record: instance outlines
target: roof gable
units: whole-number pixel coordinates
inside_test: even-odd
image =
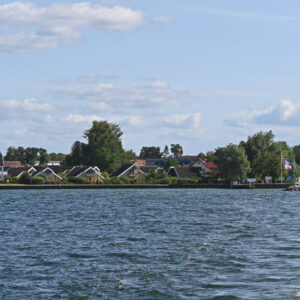
[[[199,172],[193,168],[189,167],[170,167],[168,174],[172,173],[169,171],[173,170],[173,172],[175,172],[178,178],[190,178],[197,177],[199,176]]]
[[[34,173],[33,176],[37,176],[41,174],[46,172],[47,171],[48,171],[53,174],[53,175],[61,180],[63,179],[53,171],[50,167],[47,167]]]
[[[104,176],[100,173],[102,172],[100,172],[94,167],[83,167],[85,168],[82,172],[77,175],[77,177],[79,177],[86,173],[91,171],[93,172],[100,177],[104,179]]]
[[[140,166],[139,166],[135,163],[133,164],[127,164],[123,166],[111,175],[114,177],[119,177],[123,175],[128,171],[133,168],[136,167],[139,171],[140,172],[145,175],[147,174],[143,171],[142,171]]]

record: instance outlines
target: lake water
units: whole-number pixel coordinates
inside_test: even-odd
[[[277,190],[254,190],[161,189],[157,190],[53,190],[27,191],[0,191],[0,297],[5,299],[197,299],[300,299],[300,193],[284,192]]]

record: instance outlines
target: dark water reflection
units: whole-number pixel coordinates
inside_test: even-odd
[[[36,191],[0,191],[0,296],[5,299],[215,299],[300,299],[300,193],[289,193],[276,190],[246,190],[242,191],[220,190],[102,190]]]

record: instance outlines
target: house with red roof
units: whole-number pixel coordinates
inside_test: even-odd
[[[192,168],[198,168],[202,175],[203,174],[216,174],[218,171],[218,166],[212,162],[209,162],[199,158],[197,161],[192,164]]]
[[[23,166],[20,161],[4,161],[4,167],[9,167],[18,168],[23,167]]]

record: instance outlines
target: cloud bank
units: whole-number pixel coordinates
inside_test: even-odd
[[[295,103],[287,99],[285,99],[280,101],[279,105],[270,107],[265,109],[254,109],[231,114],[224,119],[225,124],[232,127],[250,127],[254,125],[267,125],[290,126],[300,126],[300,103]]]
[[[107,111],[122,113],[148,109],[150,111],[160,109],[177,106],[180,104],[186,103],[196,96],[193,92],[186,90],[176,90],[169,86],[167,82],[156,80],[151,80],[142,84],[126,85],[127,86],[109,82],[97,82],[90,84],[89,83],[83,84],[81,83],[64,86],[63,87],[55,86],[51,88],[51,92],[58,98],[71,99],[76,99],[81,102],[90,103],[94,110],[101,112],[109,112]]]
[[[88,28],[98,30],[121,31],[131,31],[145,22],[143,12],[120,6],[116,6],[112,8],[86,2],[74,3],[53,4],[46,7],[39,7],[30,3],[18,2],[0,5],[0,50],[12,52],[20,52],[31,51],[46,48],[54,48],[60,43],[73,41],[80,38],[83,30]]]

